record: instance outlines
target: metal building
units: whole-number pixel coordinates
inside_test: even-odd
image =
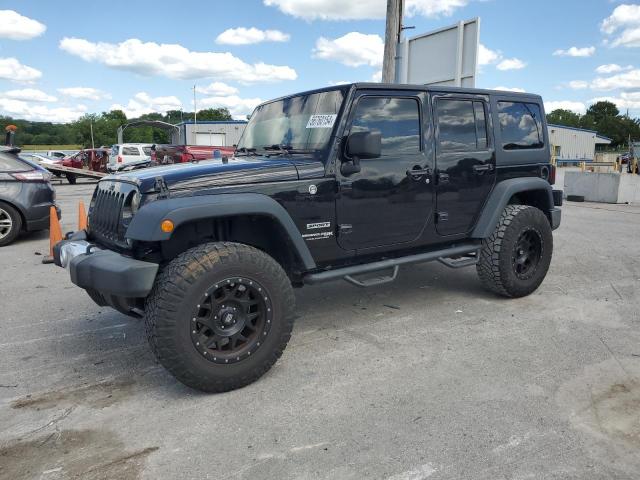
[[[178,124],[180,131],[180,143],[185,145],[230,146],[237,145],[247,123],[245,120],[231,120],[227,121],[198,121],[197,123],[189,121]]]
[[[610,144],[612,140],[597,133],[596,131],[564,126],[558,125],[548,124],[549,141],[552,147],[552,153],[557,159],[566,163],[571,161],[580,162],[585,161],[589,162],[594,161],[596,145],[605,145]]]

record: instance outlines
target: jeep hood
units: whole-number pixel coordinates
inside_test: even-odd
[[[309,172],[315,172],[314,176],[325,173],[322,162],[310,158],[254,157],[232,157],[225,163],[221,160],[207,160],[196,163],[185,163],[156,167],[147,168],[105,177],[106,180],[115,181],[119,180],[137,184],[142,193],[148,193],[155,190],[156,179],[162,178],[169,190],[185,190],[244,184],[286,181],[293,181],[303,178],[309,178]]]

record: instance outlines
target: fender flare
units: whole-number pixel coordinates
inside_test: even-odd
[[[472,238],[486,238],[491,235],[499,221],[501,213],[507,205],[509,201],[515,194],[528,191],[544,191],[547,197],[546,202],[546,211],[543,212],[548,218],[554,206],[552,187],[549,183],[541,178],[535,177],[517,178],[505,180],[498,183],[492,191],[484,207],[480,217],[471,235]]]
[[[250,193],[231,193],[227,194],[206,195],[164,199],[155,201],[143,206],[133,218],[126,232],[126,238],[142,241],[164,241],[169,239],[173,232],[168,233],[161,230],[160,225],[163,220],[171,220],[174,224],[174,230],[181,225],[195,220],[220,218],[241,215],[262,215],[267,216],[277,221],[287,234],[305,268],[309,271],[317,267],[303,238],[288,212],[277,202],[272,198],[262,194]]]

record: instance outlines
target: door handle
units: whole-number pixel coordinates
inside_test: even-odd
[[[485,172],[489,171],[493,171],[494,167],[493,164],[482,164],[480,165],[474,165],[473,168],[474,172],[479,174],[483,174]]]
[[[427,168],[423,168],[417,167],[416,168],[407,170],[406,172],[407,176],[409,176],[415,179],[416,178],[425,175],[430,175],[431,173],[431,169]]]

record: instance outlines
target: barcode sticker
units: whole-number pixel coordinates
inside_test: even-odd
[[[314,128],[332,128],[334,124],[338,114],[315,114],[310,117],[308,122],[306,126],[307,129]]]

